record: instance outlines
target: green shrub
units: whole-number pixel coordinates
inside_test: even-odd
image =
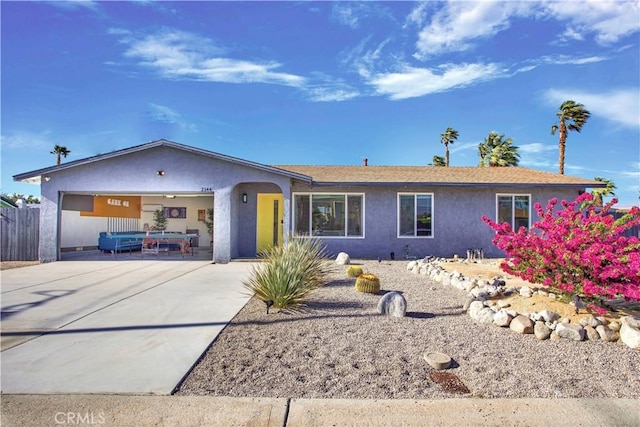
[[[363,274],[363,269],[359,266],[354,266],[352,265],[347,268],[346,273],[348,277],[352,277],[356,278],[362,274]]]
[[[293,310],[298,309],[305,304],[308,294],[320,286],[325,282],[326,271],[325,266],[325,248],[319,240],[299,237],[292,237],[288,242],[280,246],[274,246],[262,253],[263,262],[254,266],[249,279],[242,284],[260,299],[266,302],[271,301],[274,308]]]
[[[375,274],[369,273],[362,274],[356,279],[355,288],[358,292],[377,294],[380,290],[380,283],[379,279]]]

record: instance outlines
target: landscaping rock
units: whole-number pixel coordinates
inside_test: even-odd
[[[552,330],[542,321],[537,321],[534,325],[534,334],[537,339],[541,340],[545,340],[549,338],[552,332]]]
[[[407,303],[405,297],[398,292],[389,292],[383,296],[380,300],[378,304],[378,312],[381,314],[396,317],[402,317],[406,316]]]
[[[337,257],[336,260],[336,264],[341,265],[349,265],[350,263],[350,258],[348,254],[344,252],[340,252]]]
[[[474,319],[475,319],[480,311],[485,308],[485,307],[482,301],[478,301],[474,300],[470,303],[468,310],[469,316]]]
[[[518,333],[525,334],[532,334],[534,331],[534,327],[533,323],[529,317],[522,315],[517,315],[511,322],[509,326],[510,329]]]
[[[581,325],[577,324],[573,324],[561,322],[556,326],[555,333],[562,338],[568,339],[576,341],[580,341],[584,340],[585,334],[585,330]]]
[[[503,300],[498,300],[497,305],[501,308],[506,308],[511,306],[511,304]]]
[[[470,307],[471,303],[475,301],[475,298],[471,296],[468,296],[464,303],[463,308],[464,311],[468,311]]]
[[[587,317],[580,319],[579,323],[584,327],[586,326],[590,326],[594,328],[600,325],[601,323],[595,316],[591,315]]]
[[[494,279],[492,285],[492,286],[497,287],[504,287],[506,286],[506,282],[504,280],[498,279]]]
[[[495,312],[490,308],[486,307],[484,308],[478,312],[474,320],[475,320],[479,323],[484,324],[488,324],[493,323],[494,319]]]
[[[545,322],[553,322],[559,319],[560,318],[559,314],[558,314],[554,312],[546,309],[539,312],[540,315]]]
[[[598,332],[597,332],[595,328],[587,324],[588,325],[584,326],[584,331],[585,329],[587,339],[591,341],[595,341],[600,340],[600,336]]]
[[[608,326],[611,330],[615,332],[619,332],[621,325],[619,321],[612,321]]]
[[[512,316],[508,314],[505,310],[501,310],[497,312],[496,312],[493,317],[493,321],[496,325],[501,327],[505,327],[509,326],[513,318]]]
[[[603,325],[600,325],[596,327],[596,331],[597,331],[600,337],[600,339],[606,342],[612,342],[617,340],[617,336],[616,332],[611,329],[607,326]]]
[[[640,328],[635,325],[639,325],[639,322],[635,319],[629,316],[622,318],[622,324],[620,330],[620,340],[629,347],[633,349],[640,350]]]
[[[520,296],[524,298],[528,298],[532,297],[533,293],[532,289],[531,288],[527,286],[522,286],[524,287],[521,287],[519,292]]]
[[[452,358],[443,353],[439,352],[428,352],[423,355],[425,359],[429,364],[429,365],[438,370],[443,370],[449,368],[452,362]]]

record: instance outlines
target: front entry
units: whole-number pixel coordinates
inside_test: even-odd
[[[265,194],[257,194],[257,252],[260,253],[272,246],[278,246],[282,243],[283,235],[283,230],[284,212],[283,207],[284,199],[282,194],[265,193]]]

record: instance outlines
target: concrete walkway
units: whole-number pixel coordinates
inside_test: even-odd
[[[308,399],[244,398],[194,396],[160,396],[72,395],[62,396],[4,395],[2,399],[2,426],[80,425],[129,426],[222,426],[309,427],[340,426],[429,426],[458,427],[462,426],[611,427],[634,427],[640,425],[640,401],[630,399],[485,399],[401,400],[330,400]]]
[[[81,261],[59,262],[2,271],[2,322],[1,385],[2,393],[106,393],[169,394],[224,327],[249,300],[240,282],[248,276],[251,263],[213,264],[209,261],[177,261],[167,262],[155,261]]]

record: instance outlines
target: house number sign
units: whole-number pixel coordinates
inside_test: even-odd
[[[201,187],[201,192],[211,192],[213,191],[211,187]]]

